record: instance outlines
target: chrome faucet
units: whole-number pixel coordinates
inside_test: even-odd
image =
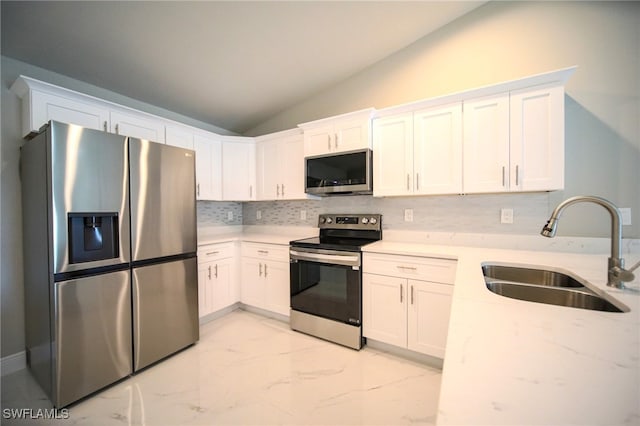
[[[640,266],[640,261],[628,270],[624,269],[624,260],[620,255],[620,251],[622,239],[622,223],[620,211],[614,204],[605,199],[594,196],[576,196],[567,199],[561,203],[555,208],[545,226],[542,228],[541,235],[550,238],[555,237],[558,220],[564,209],[570,205],[582,202],[591,202],[599,205],[607,209],[611,217],[611,223],[612,227],[611,236],[611,254],[608,260],[608,264],[607,285],[613,287],[621,289],[625,287],[623,283],[634,280],[634,275],[632,271]]]

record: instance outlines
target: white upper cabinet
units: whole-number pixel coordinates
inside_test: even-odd
[[[410,112],[382,118],[373,119],[373,175],[374,179],[373,186],[373,196],[409,195],[413,193],[413,114]]]
[[[120,111],[111,111],[110,116],[110,132],[115,134],[147,140],[160,143],[165,143],[165,126],[163,122],[134,113],[128,113]]]
[[[196,153],[196,198],[199,200],[222,200],[222,143],[218,135],[211,134],[206,136],[197,134],[193,138],[193,146]]]
[[[256,168],[255,143],[253,138],[231,137],[226,137],[222,145],[223,168],[222,185],[222,192],[223,200],[234,201],[250,201],[256,199]]]
[[[212,133],[199,130],[188,126],[172,125],[166,125],[166,144],[183,148],[195,150],[196,154],[196,200],[222,200],[222,143],[219,135]]]
[[[89,103],[54,95],[37,90],[33,90],[24,94],[22,106],[23,110],[22,117],[22,132],[23,136],[38,132],[41,127],[50,120],[77,125],[97,130],[108,130],[109,120],[109,109]]]
[[[256,172],[257,200],[281,200],[304,199],[308,197],[304,192],[304,157],[303,136],[298,128],[256,138]]]
[[[171,125],[167,125],[165,129],[165,143],[168,145],[194,150],[194,133],[192,128],[185,126]]]
[[[465,102],[464,107],[464,192],[469,193],[558,190],[564,188],[564,90],[561,85],[549,86],[525,89]]]
[[[470,193],[508,191],[509,157],[509,95],[507,93],[464,103],[464,179],[463,188],[465,192]]]
[[[559,86],[513,91],[510,95],[510,181],[516,190],[525,191],[556,190],[564,189],[564,88]]]
[[[336,152],[343,152],[371,147],[371,139],[370,135],[371,119],[374,110],[371,108],[298,125],[304,132],[304,157],[319,155]]]
[[[462,193],[462,103],[451,105],[422,109],[379,118],[373,120],[374,174],[374,196],[442,194]]]

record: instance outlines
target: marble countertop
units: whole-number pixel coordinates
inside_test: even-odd
[[[366,252],[412,255],[457,259],[457,266],[437,421],[439,425],[611,424],[620,425],[640,424],[640,292],[606,287],[607,254],[584,254],[550,251],[534,251],[400,242],[384,240],[364,247]],[[486,288],[481,270],[483,262],[504,262],[561,268],[578,275],[626,305],[632,311],[625,313],[613,313],[555,306],[512,299],[494,294]],[[638,260],[638,253],[627,257],[628,266]],[[629,286],[640,289],[640,281],[637,277]]]
[[[254,226],[231,226],[227,227],[220,227],[198,228],[198,246],[235,241],[242,241],[284,245],[288,245],[292,240],[317,236],[318,232],[317,228],[299,227],[286,227],[280,226],[276,227]]]

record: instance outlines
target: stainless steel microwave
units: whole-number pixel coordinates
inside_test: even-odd
[[[359,150],[305,157],[305,193],[321,196],[359,194],[372,194],[373,185],[372,164],[372,149],[361,149]]]

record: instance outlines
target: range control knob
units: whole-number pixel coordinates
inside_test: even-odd
[[[319,221],[321,224],[325,223],[326,219],[324,217],[320,217],[319,220]]]
[[[362,219],[362,224],[367,224],[369,221],[369,219],[365,217],[363,218]]]
[[[373,225],[375,225],[377,223],[377,219],[375,217],[371,217],[373,218],[369,219],[369,223]]]
[[[330,224],[334,221],[330,218],[332,217],[328,217],[327,219],[326,217],[326,223],[329,224]]]

